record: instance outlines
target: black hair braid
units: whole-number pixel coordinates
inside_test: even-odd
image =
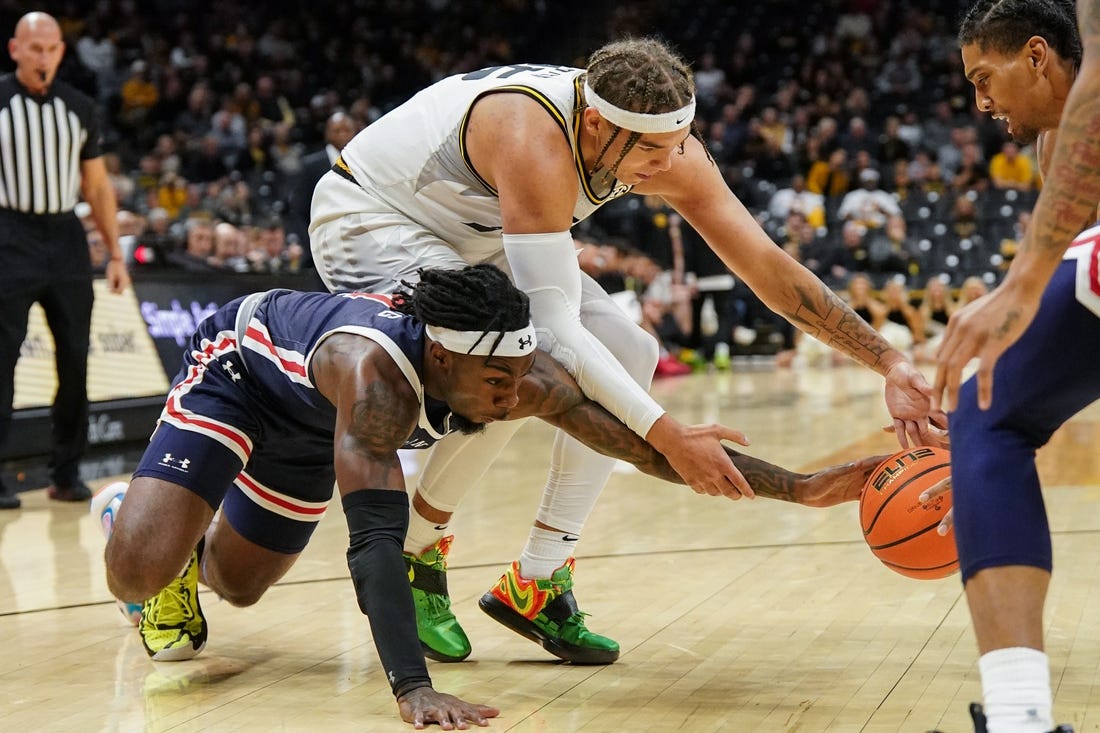
[[[531,319],[528,296],[513,285],[505,273],[494,265],[480,264],[457,270],[438,268],[418,269],[419,282],[400,281],[409,291],[398,291],[392,298],[392,309],[415,318],[425,324],[461,331],[480,331],[483,337],[491,333],[497,334],[492,350],[496,349],[505,331],[513,331],[525,328]]]
[[[1015,53],[1033,36],[1041,36],[1062,58],[1071,60],[1076,69],[1080,66],[1083,50],[1076,22],[1076,12],[1073,0],[978,0],[966,13],[961,23],[958,38],[960,45],[976,44],[1007,54]]]

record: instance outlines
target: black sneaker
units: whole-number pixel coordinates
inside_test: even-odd
[[[52,500],[67,502],[76,502],[87,501],[91,499],[92,493],[89,487],[79,480],[76,484],[62,486],[56,485],[50,485],[46,491],[47,497]]]
[[[984,713],[982,705],[978,703],[971,703],[969,709],[970,714],[974,725],[974,733],[987,733],[986,717]],[[1072,726],[1062,724],[1058,726],[1048,733],[1074,733]],[[938,731],[931,731],[928,733],[941,733]]]
[[[16,494],[0,489],[0,510],[17,509],[21,507],[21,499]]]

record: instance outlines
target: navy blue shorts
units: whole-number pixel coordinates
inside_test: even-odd
[[[954,525],[964,582],[983,568],[1022,565],[1052,570],[1052,555],[1049,528],[1035,461],[1035,451],[1047,443],[1055,430],[1080,410],[1100,398],[1100,281],[1097,277],[1100,243],[1078,251],[1082,261],[1065,260],[1055,273],[1044,294],[1035,319],[1022,337],[1001,356],[993,372],[993,405],[987,412],[979,409],[976,402],[976,378],[970,378],[961,388],[956,411],[950,415]]]
[[[203,320],[185,355],[183,368],[176,378],[150,442],[134,474],[165,480],[182,486],[201,496],[215,511],[220,505],[223,518],[246,539],[270,550],[293,555],[303,550],[333,496],[335,480],[333,434],[295,421],[293,417],[268,406],[256,393],[237,348],[234,324],[237,302]]]

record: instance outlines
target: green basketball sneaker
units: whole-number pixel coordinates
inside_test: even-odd
[[[576,664],[610,664],[619,657],[619,646],[617,642],[588,630],[584,621],[586,614],[578,609],[572,591],[575,559],[571,557],[547,579],[528,579],[521,576],[518,561],[514,561],[495,586],[479,600],[479,607],[496,620],[525,637],[540,644],[545,650],[566,661]]]
[[[425,657],[442,662],[460,662],[471,654],[470,641],[452,611],[446,580],[446,559],[454,538],[450,535],[443,538],[418,556],[408,553],[404,555],[415,605],[418,634]]]
[[[193,658],[201,652],[206,644],[208,628],[200,606],[198,594],[199,563],[205,541],[200,540],[185,570],[157,595],[144,602],[139,629],[146,652],[156,661],[179,661]]]

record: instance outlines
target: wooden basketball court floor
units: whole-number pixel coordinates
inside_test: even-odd
[[[765,500],[735,502],[709,497],[626,470],[615,472],[579,543],[576,594],[592,628],[621,642],[621,660],[607,667],[568,666],[486,617],[475,603],[522,548],[540,494],[551,432],[543,423],[525,425],[483,484],[471,491],[452,524],[456,537],[449,575],[455,609],[473,641],[474,653],[464,664],[428,663],[437,689],[501,708],[490,730],[528,732],[687,731],[885,733],[970,733],[967,704],[980,698],[975,645],[958,577],[922,582],[894,574],[878,563],[862,541],[854,504],[817,510]],[[403,731],[412,727],[401,722],[349,581],[345,560],[346,528],[337,502],[295,568],[253,608],[236,609],[203,591],[211,638],[202,656],[183,663],[151,663],[133,629],[124,624],[104,585],[101,532],[84,507],[51,503],[38,491],[24,494],[24,509],[0,514],[0,731]],[[673,414],[688,422],[723,421],[750,434],[752,454],[794,469],[804,469],[894,450],[896,443],[878,430],[886,422],[879,377],[855,367],[785,370],[751,365],[734,371],[658,381],[653,393]],[[1047,649],[1052,664],[1056,717],[1082,731],[1100,731],[1100,572],[1100,406],[1095,405],[1063,428],[1039,456],[1054,533],[1056,568],[1047,608]]]

